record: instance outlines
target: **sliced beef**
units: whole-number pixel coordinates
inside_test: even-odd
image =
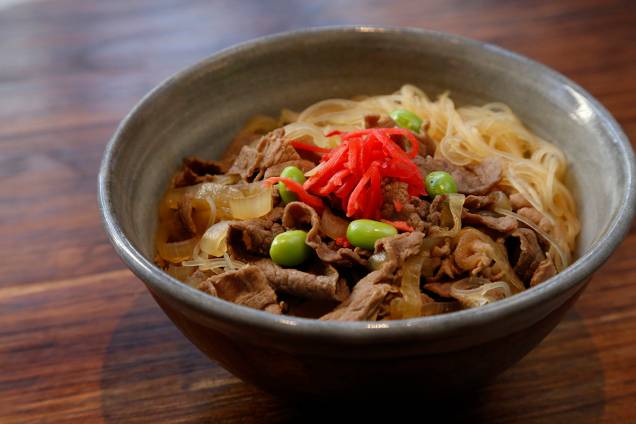
[[[425,124],[425,126],[420,134],[414,134],[419,141],[419,155],[423,156],[426,155],[434,155],[436,151],[437,147],[436,143],[428,134],[428,124]]]
[[[456,248],[454,252],[454,259],[456,264],[461,270],[470,272],[471,274],[476,275],[492,264],[492,249],[490,245],[482,240],[479,236],[477,230],[473,229],[464,229],[459,232]]]
[[[335,242],[326,243],[322,242],[318,244],[312,242],[310,243],[308,238],[308,245],[315,249],[317,256],[324,262],[332,264],[336,266],[349,267],[356,265],[366,267],[368,263],[368,256],[370,256],[370,252],[357,248],[353,249],[344,247],[340,247],[335,244]]]
[[[454,261],[453,257],[447,257],[442,259],[440,265],[435,274],[433,278],[430,279],[430,281],[439,281],[450,278],[450,279],[454,279],[463,272],[463,271],[458,268]]]
[[[452,175],[457,185],[458,192],[466,194],[484,194],[491,190],[500,180],[502,171],[500,161],[496,158],[487,158],[477,165],[464,167],[455,165],[443,159],[429,156],[423,157],[417,155],[414,160],[424,179],[432,171],[446,171]]]
[[[288,296],[289,298],[286,303],[288,309],[284,313],[293,316],[308,318],[317,319],[333,310],[337,306],[337,302],[326,300],[319,300],[303,299],[292,296]]]
[[[463,209],[462,214],[462,223],[463,225],[467,224],[483,226],[502,233],[508,233],[516,229],[518,225],[517,219],[507,216],[494,216],[484,212],[478,213],[470,213],[467,209]]]
[[[422,276],[428,281],[434,278],[438,270],[446,256],[450,255],[450,239],[435,237],[427,237],[422,247],[426,252],[423,259],[422,266]]]
[[[375,320],[385,300],[390,293],[398,293],[398,288],[386,283],[386,273],[379,270],[369,273],[356,284],[353,289],[349,298],[332,311],[321,317],[320,320],[336,320],[345,321],[368,320]]]
[[[554,264],[551,258],[549,257],[545,259],[538,265],[533,274],[530,281],[530,286],[533,287],[554,276],[557,272]]]
[[[176,209],[168,209],[163,213],[167,214],[162,218],[164,221],[163,225],[167,232],[167,242],[174,242],[183,241],[191,238],[196,234],[197,230],[193,216],[193,207],[191,199],[187,197],[179,200]]]
[[[524,283],[528,284],[540,263],[545,260],[545,256],[538,242],[535,232],[526,228],[520,228],[511,233],[510,237],[506,240],[506,244],[513,269],[516,274]]]
[[[266,169],[281,163],[300,160],[301,158],[292,145],[284,139],[284,128],[279,128],[262,137],[256,147],[257,151],[261,152],[263,157],[261,166],[263,174]]]
[[[424,233],[417,231],[402,233],[394,236],[381,239],[376,242],[376,252],[386,252],[386,258],[380,270],[387,274],[386,280],[396,279],[398,273],[406,259],[419,253],[421,250],[424,239]]]
[[[318,233],[320,230],[320,219],[316,211],[310,206],[302,202],[295,201],[286,205],[283,212],[282,221],[283,226],[287,229],[301,229],[308,232],[308,238],[314,233]]]
[[[442,222],[442,210],[444,206],[444,202],[448,199],[448,196],[444,194],[445,195],[440,195],[436,196],[430,204],[428,212],[426,219],[430,224],[436,226],[440,226]]]
[[[350,221],[335,214],[334,214],[330,208],[325,208],[321,216],[320,221],[320,225],[322,233],[331,239],[336,240],[346,238],[346,234]]]
[[[433,303],[434,301],[434,299],[429,296],[428,295],[424,293],[420,293],[421,301],[422,299],[422,304]]]
[[[340,266],[350,266],[357,265],[366,266],[368,262],[364,257],[362,257],[359,251],[337,246],[333,243],[324,242],[321,236],[320,225],[320,219],[317,213],[313,208],[306,204],[301,202],[291,202],[285,208],[282,220],[283,226],[289,229],[303,229],[307,231],[307,235],[306,244],[315,250],[316,254],[323,262]]]
[[[438,242],[433,244],[430,250],[430,257],[437,257],[442,258],[448,256],[452,253],[451,242],[449,238],[444,238]]]
[[[298,160],[293,160],[279,163],[270,167],[265,170],[264,177],[266,179],[270,177],[280,176],[281,172],[288,166],[294,166],[300,169],[303,173],[309,171],[317,165],[310,160],[300,159]]]
[[[211,181],[213,176],[224,173],[225,172],[224,167],[220,162],[212,160],[203,160],[193,156],[183,159],[182,169],[175,175],[172,182],[172,186],[175,188],[197,184],[203,182]]]
[[[212,276],[200,284],[198,288],[205,292],[231,302],[253,308],[266,311],[277,314],[281,314],[281,308],[277,301],[276,295],[273,289],[269,285],[264,273],[257,266],[248,266],[235,271],[228,271],[222,274]]]
[[[319,263],[313,270],[316,274],[292,268],[284,268],[279,266],[269,259],[262,259],[254,263],[263,273],[271,287],[278,292],[282,292],[307,299],[344,301],[349,295],[349,290],[345,280],[339,276],[338,272],[332,266]]]
[[[400,279],[400,270],[405,260],[419,253],[424,239],[424,234],[416,231],[382,239],[376,242],[376,252],[385,252],[385,260],[379,269],[368,274],[359,281],[354,287],[349,298],[334,310],[320,318],[324,320],[374,320],[383,308],[389,294],[399,294],[399,288],[393,285]]]
[[[481,276],[493,282],[499,281],[508,279],[505,270],[497,264],[496,263],[492,266],[486,268],[482,271]],[[515,290],[514,289],[511,285],[511,289]]]
[[[228,173],[240,175],[244,180],[250,181],[255,178],[259,171],[259,166],[262,159],[262,153],[252,146],[247,145],[242,147],[238,155],[235,159],[232,165],[228,171]]]
[[[506,194],[500,191],[494,191],[484,195],[469,195],[465,197],[464,206],[462,213],[462,224],[467,225],[465,224],[484,227],[502,233],[509,233],[517,228],[518,224],[517,220],[511,217],[496,214],[491,211],[498,206],[509,208],[511,203]]]
[[[501,191],[494,191],[484,195],[467,195],[465,198],[464,207],[472,210],[477,209],[479,210],[484,209],[490,209],[494,208],[498,204],[504,204],[508,205],[511,201],[505,193]]]
[[[452,284],[451,282],[431,282],[423,285],[423,289],[444,298],[452,298],[450,292],[450,288]]]
[[[464,271],[469,273],[474,276],[478,275],[491,281],[495,281],[504,280],[510,283],[513,293],[523,290],[523,284],[515,274],[509,262],[507,252],[503,245],[503,241],[500,243],[493,240],[486,234],[472,227],[466,227],[461,230],[457,238],[454,259],[457,266]]]
[[[211,271],[202,271],[197,269],[197,270],[187,277],[184,282],[188,285],[192,287],[197,287],[206,280],[213,275]]]
[[[426,278],[426,282],[435,282],[440,281],[448,277],[452,278],[464,272],[458,268],[454,262],[452,253],[451,238],[434,238],[428,237],[424,244],[424,249],[428,250],[424,257],[422,269],[422,277]]]
[[[262,220],[268,221],[274,223],[280,223],[282,219],[284,208],[279,206],[278,207],[274,207],[270,212],[260,218]]]
[[[386,214],[390,217],[392,217],[403,212],[403,208],[410,203],[411,197],[408,192],[408,183],[397,181],[390,181],[382,186],[384,202],[382,209],[387,209],[391,212]]]
[[[184,166],[192,170],[195,174],[200,176],[211,175],[216,175],[225,173],[225,169],[222,163],[218,161],[212,160],[205,160],[194,156],[189,156],[191,157],[186,157],[183,161]]]
[[[197,230],[196,225],[193,218],[193,211],[192,198],[188,196],[183,196],[185,197],[178,202],[178,213],[179,219],[184,228],[191,236],[196,234]]]
[[[493,203],[493,199],[487,195],[466,195],[464,203],[464,207],[471,209],[487,209],[491,207]]]
[[[236,259],[246,259],[251,260],[251,258],[261,256],[269,256],[269,248],[275,236],[283,232],[282,226],[274,222],[262,219],[256,219],[254,220],[238,221],[232,222],[229,226],[227,236],[227,245],[230,256]]]
[[[283,162],[296,161],[302,159],[296,151],[284,138],[284,128],[279,128],[261,137],[256,147],[244,146],[241,150],[233,165],[228,172],[238,174],[247,181],[257,181],[262,179],[267,169]]]
[[[542,230],[548,233],[552,233],[553,225],[548,218],[543,215],[543,214],[533,207],[522,207],[515,212],[519,215],[528,219],[534,223]]]
[[[510,195],[510,199],[511,205],[513,210],[517,210],[522,208],[525,207],[531,207],[530,203],[522,194],[518,193],[514,193]]]
[[[427,214],[429,206],[427,202],[416,197],[409,196],[407,183],[396,181],[391,181],[383,185],[383,204],[381,208],[381,214],[382,218],[394,221],[403,221],[418,231],[425,231],[430,225],[424,220]]]
[[[395,122],[387,115],[369,114],[371,115],[365,115],[364,120],[365,128],[392,128],[396,126]]]

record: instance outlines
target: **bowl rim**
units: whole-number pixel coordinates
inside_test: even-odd
[[[403,341],[417,337],[437,337],[450,331],[480,326],[540,303],[547,302],[589,278],[593,272],[603,264],[628,233],[636,210],[636,168],[632,146],[619,125],[603,105],[580,86],[556,71],[534,60],[491,44],[448,33],[408,27],[357,25],[306,28],[269,35],[228,47],[170,76],[144,96],[123,119],[106,146],[98,177],[98,201],[103,225],[109,238],[117,253],[134,273],[152,289],[168,296],[202,314],[240,326],[249,326],[256,330],[290,336],[336,340],[349,344],[364,344],[382,341]],[[111,194],[113,180],[112,165],[123,142],[122,136],[146,105],[177,81],[204,70],[214,64],[226,63],[246,52],[283,42],[291,42],[323,36],[328,37],[343,33],[364,35],[364,33],[385,34],[393,37],[403,35],[418,38],[432,39],[439,43],[462,44],[474,49],[485,51],[530,68],[576,92],[589,103],[611,137],[607,142],[613,143],[622,154],[620,166],[625,168],[626,179],[616,217],[604,234],[597,238],[590,249],[565,270],[540,285],[506,299],[484,306],[441,315],[383,322],[357,321],[353,322],[327,321],[274,314],[242,306],[213,297],[180,282],[162,271],[138,251],[126,237],[116,216]]]

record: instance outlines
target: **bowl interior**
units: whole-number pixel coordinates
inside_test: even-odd
[[[433,97],[448,89],[457,104],[479,104],[494,101],[507,103],[529,128],[565,151],[570,165],[568,183],[575,196],[582,225],[577,252],[579,256],[589,250],[615,220],[624,196],[630,159],[625,157],[624,147],[613,141],[618,137],[595,102],[580,89],[542,66],[496,48],[446,35],[407,31],[385,31],[364,29],[308,32],[261,41],[229,50],[174,77],[156,90],[137,108],[118,134],[119,141],[112,150],[110,200],[125,237],[150,261],[153,256],[153,240],[157,219],[157,202],[184,156],[194,154],[209,158],[218,157],[248,117],[261,113],[276,115],[283,108],[300,109],[316,101],[332,97],[348,97],[360,94],[381,94],[393,92],[405,83],[416,84]]]

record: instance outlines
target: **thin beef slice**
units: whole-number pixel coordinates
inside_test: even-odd
[[[390,284],[384,283],[385,274],[381,271],[373,271],[358,282],[354,287],[349,298],[332,311],[324,315],[319,319],[324,320],[354,321],[365,320],[374,320],[380,310],[381,306],[388,294],[392,292],[397,293],[398,289]]]
[[[281,163],[301,160],[300,156],[289,142],[284,139],[284,128],[279,128],[263,136],[259,141],[255,147],[248,146],[244,146],[228,171],[231,174],[238,174],[244,179],[248,181],[257,181],[262,179],[267,169]]]
[[[281,314],[281,309],[277,301],[276,295],[274,291],[268,283],[263,272],[258,267],[252,266],[248,266],[235,271],[228,271],[222,274],[212,276],[200,284],[198,288],[207,293],[237,304],[277,314]]]
[[[269,284],[274,290],[307,299],[344,301],[349,295],[349,290],[345,280],[341,278],[336,270],[332,266],[319,264],[317,271],[321,273],[318,275],[292,268],[284,268],[276,264],[269,259],[262,259],[254,263],[261,270]]]
[[[464,167],[455,165],[444,159],[427,156],[424,158],[418,155],[414,160],[424,179],[430,173],[436,171],[444,171],[450,173],[453,177],[457,185],[458,192],[466,194],[484,194],[488,192],[500,181],[502,172],[500,160],[496,158],[488,158],[476,165]]]
[[[525,228],[520,228],[511,233],[510,237],[506,240],[506,244],[511,262],[514,271],[521,280],[528,285],[535,272],[538,267],[546,258],[538,242],[536,234],[533,230]]]
[[[398,287],[393,285],[401,274],[397,272],[406,259],[419,253],[424,239],[424,234],[420,232],[412,232],[382,239],[376,242],[376,251],[386,251],[386,259],[381,268],[368,274],[355,285],[349,298],[333,311],[320,318],[322,320],[341,320],[345,321],[360,320],[374,320],[380,311],[388,295],[400,293]]]
[[[463,209],[461,218],[463,225],[469,224],[477,226],[481,226],[503,233],[508,233],[513,231],[518,227],[518,223],[516,219],[508,216],[496,216],[486,213],[474,213],[470,212],[466,209]]]
[[[269,248],[275,236],[284,231],[281,225],[273,221],[262,219],[254,219],[256,220],[236,221],[229,224],[227,236],[227,242],[228,252],[232,258],[251,261],[254,256],[269,256]]]
[[[214,175],[223,174],[225,170],[223,165],[220,162],[212,160],[203,160],[193,156],[183,159],[182,169],[176,174],[172,181],[172,186],[175,188],[193,185],[203,182],[211,181]]]
[[[535,270],[530,281],[530,286],[533,287],[554,276],[557,272],[554,264],[551,258],[548,257],[541,262]]]
[[[307,235],[306,244],[314,249],[319,259],[326,263],[341,266],[350,266],[357,265],[366,266],[367,262],[357,251],[349,248],[340,247],[324,242],[321,236],[320,225],[320,219],[316,211],[310,206],[301,202],[291,202],[285,208],[283,214],[282,223],[285,228],[290,229],[302,229],[307,231]]]

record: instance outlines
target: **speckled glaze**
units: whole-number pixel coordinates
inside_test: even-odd
[[[223,51],[165,81],[144,98],[124,120],[106,148],[99,177],[99,200],[105,228],[118,254],[148,288],[164,311],[195,345],[239,377],[272,392],[288,396],[358,394],[381,387],[404,388],[416,383],[420,392],[448,393],[468,388],[492,378],[526,354],[550,332],[583,289],[591,274],[605,261],[629,230],[635,210],[634,157],[628,140],[610,114],[581,87],[545,66],[494,46],[451,35],[420,30],[361,27],[340,27],[305,30],[262,38]],[[582,226],[577,261],[559,275],[531,290],[487,306],[440,316],[392,322],[326,322],[274,315],[225,302],[179,283],[153,265],[153,233],[156,225],[157,202],[184,155],[195,154],[210,158],[219,155],[247,118],[256,113],[277,113],[283,107],[298,109],[324,98],[393,92],[406,82],[420,86],[432,96],[448,89],[459,104],[505,101],[533,131],[563,148],[571,164],[568,184],[577,198]]]

